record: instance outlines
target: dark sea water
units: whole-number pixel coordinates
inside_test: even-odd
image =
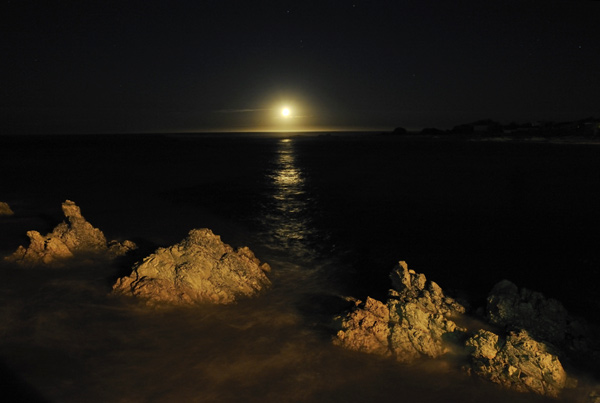
[[[0,136],[0,201],[9,202],[16,215],[0,218],[0,253],[5,256],[27,242],[26,231],[34,229],[46,234],[63,219],[59,204],[68,198],[79,205],[85,218],[105,233],[108,239],[132,239],[141,247],[134,255],[110,264],[59,269],[23,269],[0,263],[0,369],[6,393],[19,394],[20,400],[61,402],[290,401],[359,402],[390,400],[424,402],[531,402],[545,399],[501,390],[495,386],[466,377],[445,360],[403,365],[372,356],[342,350],[331,345],[330,319],[345,307],[339,296],[386,298],[389,271],[400,259],[439,284],[449,294],[468,300],[473,308],[480,307],[492,286],[504,278],[562,301],[569,311],[599,324],[600,298],[597,289],[600,272],[600,145],[470,141],[463,139],[407,138],[372,134],[294,135],[285,134],[253,135]],[[196,308],[151,310],[132,300],[108,297],[114,279],[130,272],[132,263],[160,247],[181,241],[190,229],[208,227],[234,247],[248,245],[260,259],[271,264],[273,288],[259,298],[230,306],[201,306]]]

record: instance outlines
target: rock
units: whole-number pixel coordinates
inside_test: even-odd
[[[565,386],[567,381],[567,375],[558,358],[545,343],[535,341],[527,331],[512,332],[505,338],[486,330],[479,330],[476,334],[467,340],[466,344],[470,351],[470,365],[466,370],[483,378],[507,388],[521,392],[531,392],[546,396],[557,397]]]
[[[538,340],[549,342],[560,347],[566,352],[587,352],[590,348],[589,343],[590,337],[586,325],[582,322],[571,316],[560,302],[554,299],[546,298],[543,294],[523,288],[519,290],[518,286],[504,279],[493,287],[487,299],[486,316],[490,323],[507,328],[525,329]]]
[[[415,301],[431,310],[441,314],[461,314],[465,312],[465,308],[453,299],[449,297],[445,296],[440,286],[436,283],[432,281],[427,281],[425,275],[408,269],[406,262],[400,261],[398,267],[394,268],[390,274],[390,278],[392,282],[393,289],[391,292],[393,297],[405,301]]]
[[[364,303],[360,301],[356,304],[356,308],[350,312],[343,318],[339,318],[341,330],[337,333],[337,338],[333,339],[335,344],[351,350],[387,356],[392,355],[390,344],[390,328],[389,324],[390,318],[388,306],[380,301],[368,297]]]
[[[434,358],[441,356],[450,351],[447,341],[456,338],[457,334],[463,331],[449,318],[464,313],[464,308],[454,300],[445,296],[442,290],[436,283],[427,281],[425,275],[409,270],[405,262],[401,261],[398,267],[393,270],[390,275],[394,289],[390,290],[388,299],[386,304],[368,297],[366,303],[359,303],[352,311],[337,319],[339,330],[334,340],[334,344],[353,350],[373,353],[385,356],[392,356],[400,362],[410,362],[423,356]]]
[[[21,246],[11,255],[4,259],[26,266],[42,265],[61,266],[65,260],[75,257],[98,259],[99,258],[113,258],[124,254],[137,247],[132,241],[126,241],[122,244],[113,240],[109,245],[102,231],[92,226],[81,214],[80,208],[73,201],[67,200],[62,205],[63,213],[67,219],[54,228],[52,232],[44,236],[36,231],[28,231],[27,235],[31,241],[28,248]]]
[[[576,358],[582,358],[587,365],[595,360],[597,350],[594,337],[586,334],[586,326],[572,318],[558,301],[545,298],[542,294],[519,288],[506,280],[495,286],[488,300],[486,317],[490,323],[486,324],[464,316],[465,308],[453,299],[445,296],[442,289],[434,282],[428,281],[424,275],[409,269],[404,261],[390,273],[393,288],[389,292],[387,302],[382,302],[368,297],[365,302],[356,301],[352,310],[336,318],[338,328],[333,343],[348,349],[394,358],[401,362],[410,362],[423,357],[437,358],[446,355],[452,347],[460,361],[469,363],[463,367],[469,373],[516,391],[530,392],[549,397],[556,397],[566,388],[582,390],[576,378],[568,377],[563,367],[563,363],[573,366]],[[505,330],[499,335],[481,327],[495,329],[499,326]],[[459,328],[454,319],[462,323],[469,323],[470,330]],[[584,354],[569,354],[577,348]],[[571,349],[565,354],[565,346]],[[591,402],[595,396],[590,392]]]
[[[11,209],[9,205],[5,202],[0,202],[0,216],[5,215],[13,215],[14,213]]]
[[[126,240],[121,243],[115,240],[113,240],[108,243],[108,251],[109,255],[114,256],[122,256],[126,254],[132,250],[137,249],[137,245],[132,241]]]
[[[160,248],[141,262],[134,265],[131,275],[117,280],[113,287],[113,294],[133,296],[147,300],[151,305],[160,302],[181,305],[200,303],[226,304],[235,302],[241,297],[252,297],[271,284],[265,273],[271,270],[268,264],[260,262],[249,248],[241,247],[236,250],[221,241],[220,237],[214,234],[208,229],[193,229],[187,237],[179,243],[167,248]]]

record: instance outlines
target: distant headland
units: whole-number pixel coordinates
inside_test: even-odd
[[[400,135],[422,135],[433,136],[453,135],[487,137],[507,136],[513,138],[528,138],[535,137],[550,138],[579,137],[600,139],[600,118],[589,117],[583,119],[572,121],[555,122],[549,121],[541,121],[520,123],[512,122],[505,124],[489,119],[484,119],[469,123],[458,124],[450,129],[441,129],[433,127],[426,127],[419,131],[409,131],[402,127],[397,127],[389,134]]]

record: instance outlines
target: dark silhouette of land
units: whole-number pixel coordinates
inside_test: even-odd
[[[398,127],[393,130],[392,134],[396,135],[417,134],[422,135],[437,136],[452,135],[486,137],[507,136],[515,139],[536,137],[551,138],[579,137],[600,139],[600,119],[591,117],[580,119],[581,120],[557,122],[547,121],[528,122],[522,123],[512,122],[505,124],[489,119],[484,119],[469,123],[458,124],[451,129],[446,130],[432,127],[427,127],[416,133],[408,131],[402,127]]]

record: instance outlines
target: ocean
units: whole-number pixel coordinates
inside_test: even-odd
[[[543,398],[506,391],[462,374],[450,360],[427,361],[409,365],[334,347],[330,320],[347,306],[341,296],[385,298],[390,285],[388,274],[400,259],[476,311],[493,285],[503,278],[561,301],[570,312],[598,325],[600,304],[596,285],[600,279],[600,165],[599,146],[536,141],[486,141],[446,137],[393,136],[375,133],[291,133],[245,134],[214,134],[0,136],[0,201],[8,202],[16,215],[0,218],[0,252],[4,257],[26,242],[26,231],[34,229],[45,234],[63,219],[60,204],[68,198],[80,206],[83,216],[110,239],[133,239],[140,247],[134,254],[111,264],[80,267],[23,269],[0,263],[0,371],[6,381],[6,391],[28,401],[70,402],[281,401],[361,402],[393,399],[402,401],[543,402]],[[180,242],[190,229],[207,227],[232,246],[249,246],[260,260],[270,263],[273,288],[258,298],[233,305],[151,310],[133,301],[108,296],[115,279],[131,272],[131,265],[159,247]]]

